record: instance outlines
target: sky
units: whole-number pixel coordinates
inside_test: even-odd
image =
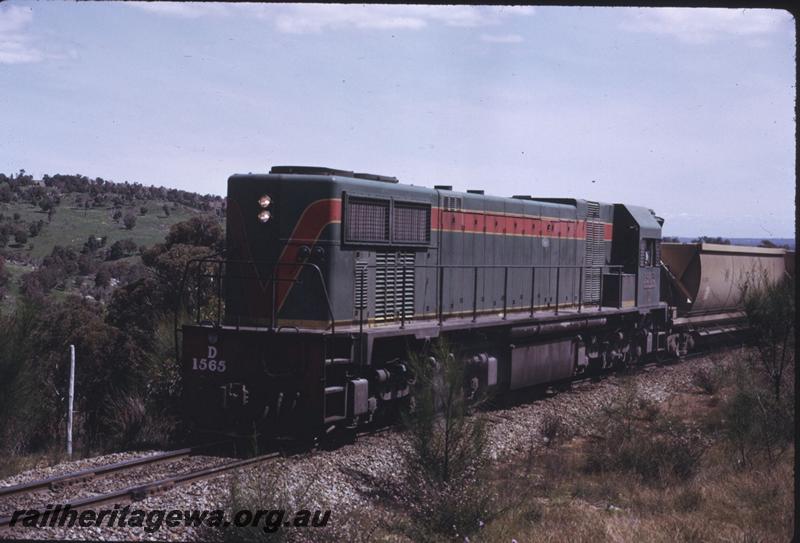
[[[456,190],[483,189],[493,195],[531,194],[644,205],[665,218],[664,236],[793,237],[795,229],[795,22],[787,11],[734,9],[285,4],[255,4],[13,1],[0,4],[0,171],[9,174],[23,169],[34,175],[68,173],[225,195],[227,177],[234,173],[267,172],[272,165],[314,165],[387,175],[418,186],[453,185]]]

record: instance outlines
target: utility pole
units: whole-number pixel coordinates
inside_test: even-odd
[[[67,437],[67,453],[68,457],[72,458],[72,439],[73,417],[74,386],[75,364],[75,346],[70,344],[70,365],[69,378],[68,401]]]

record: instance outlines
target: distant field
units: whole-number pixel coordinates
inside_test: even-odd
[[[183,206],[173,209],[172,204],[164,201],[150,201],[145,204],[137,204],[134,208],[122,208],[123,216],[129,211],[138,217],[133,230],[126,230],[121,221],[117,223],[112,219],[113,207],[83,209],[75,205],[75,194],[68,194],[63,197],[52,218],[52,222],[47,223],[47,214],[38,207],[27,204],[0,203],[0,210],[7,218],[17,212],[25,222],[45,221],[45,226],[37,237],[30,237],[23,248],[6,247],[9,256],[25,253],[37,259],[49,254],[55,245],[70,246],[80,248],[90,235],[108,237],[107,246],[121,239],[130,238],[138,245],[150,246],[163,240],[173,224],[187,219],[201,212]],[[139,208],[143,205],[149,209],[147,215],[139,215]],[[165,216],[162,208],[165,203],[170,207],[170,216]],[[33,244],[33,250],[28,250],[29,244]]]
[[[789,246],[791,250],[795,250],[796,244],[796,240],[792,238],[729,238],[732,245],[747,246],[757,246],[765,239],[770,241],[778,246],[787,245]],[[679,237],[680,242],[684,243],[688,243],[696,238],[686,237]]]

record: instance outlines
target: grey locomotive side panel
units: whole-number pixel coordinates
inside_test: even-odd
[[[481,268],[487,261],[487,254],[490,250],[491,244],[487,242],[487,236],[483,227],[485,216],[485,203],[482,195],[469,199],[471,209],[474,213],[472,228],[475,232],[471,234],[470,261],[471,266],[478,266],[477,270],[472,269],[467,288],[468,292],[468,298],[475,306],[479,310],[485,307],[485,290],[487,283],[486,268]]]
[[[529,283],[527,270],[518,266],[530,266],[536,264],[531,258],[531,254],[528,234],[524,232],[524,220],[519,216],[525,213],[524,201],[512,200],[506,204],[506,212],[513,217],[506,222],[507,226],[506,237],[509,241],[506,263],[516,267],[509,268],[507,274],[507,307],[509,311],[515,311],[524,307],[526,286],[529,290]]]
[[[500,311],[502,305],[503,271],[494,267],[487,269],[486,294],[485,292],[487,310]],[[504,200],[496,198],[487,198],[486,202],[487,214],[486,218],[487,224],[487,232],[496,229],[504,219],[505,213]],[[492,266],[498,266],[504,264],[505,252],[505,236],[491,235],[487,234],[487,243],[491,245],[491,252],[487,250],[487,256],[491,253],[491,258],[486,263]]]
[[[571,377],[573,373],[574,356],[574,341],[570,338],[544,343],[518,346],[511,350],[511,371],[509,389],[514,390],[539,384],[557,381]]]

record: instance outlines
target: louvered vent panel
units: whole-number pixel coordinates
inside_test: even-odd
[[[446,196],[443,199],[443,205],[445,210],[452,211],[457,211],[461,210],[462,206],[462,200],[460,197]]]
[[[384,200],[350,197],[348,201],[345,222],[345,233],[347,241],[362,242],[389,242],[389,200]]]
[[[414,312],[414,266],[415,260],[413,252],[376,252],[375,302],[375,321],[384,322],[399,320],[402,312],[406,320],[412,319]]]
[[[365,261],[357,261],[356,264],[354,286],[354,308],[356,316],[360,316],[362,308],[366,316],[368,309],[368,263]]]
[[[602,270],[595,267],[604,265],[605,261],[605,257],[603,244],[604,230],[604,226],[599,219],[599,204],[596,202],[588,202],[587,222],[584,265],[587,266],[584,275],[584,303],[598,303],[600,295],[600,285]]]

